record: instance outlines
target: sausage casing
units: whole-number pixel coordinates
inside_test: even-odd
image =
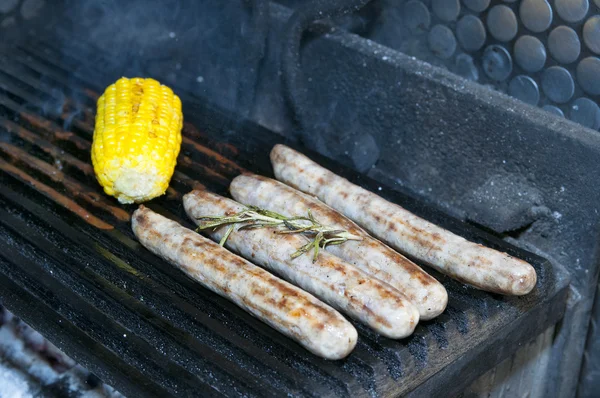
[[[376,279],[329,253],[321,251],[315,263],[310,252],[295,258],[290,257],[299,247],[307,243],[307,238],[297,234],[278,234],[274,228],[240,229],[238,224],[229,236],[225,244],[228,248],[246,258],[272,271],[323,300],[337,309],[364,323],[377,332],[389,338],[403,338],[411,334],[419,320],[418,310],[398,291],[389,285]],[[242,211],[246,207],[234,201],[209,192],[196,190],[184,196],[184,207],[188,215],[195,220],[204,215],[231,215]],[[206,231],[212,239],[220,240],[227,229],[223,227],[214,231]]]
[[[252,174],[244,174],[235,178],[230,185],[230,192],[236,200],[247,205],[253,205],[284,214],[295,215],[306,215],[309,210],[321,224],[342,229],[354,235],[362,236],[362,241],[348,241],[341,245],[330,245],[325,249],[367,273],[393,286],[405,295],[419,309],[420,319],[427,320],[434,318],[443,312],[448,302],[448,295],[442,284],[424,271],[416,264],[378,240],[373,238],[352,221],[314,197],[305,194],[282,183],[269,178]]]
[[[150,210],[142,205],[132,215],[132,230],[142,245],[178,268],[210,290],[228,299],[282,333],[298,342],[314,354],[329,359],[342,359],[354,349],[357,339],[356,329],[339,313],[313,296],[228,251],[217,244],[186,228]]]
[[[322,167],[305,156],[284,145],[276,145],[271,152],[271,159],[277,179],[306,193],[314,195],[363,227],[375,236],[401,252],[424,262],[445,274],[483,290],[510,295],[523,295],[529,293],[535,286],[537,278],[534,268],[528,263],[504,253],[467,240],[413,214],[400,206],[390,202],[354,184]]]

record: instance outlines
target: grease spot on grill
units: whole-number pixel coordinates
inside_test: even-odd
[[[378,161],[380,154],[379,148],[374,138],[371,134],[366,133],[360,136],[357,140],[355,145],[352,150],[352,157],[355,167],[362,172],[368,171]]]

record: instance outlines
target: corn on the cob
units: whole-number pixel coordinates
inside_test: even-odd
[[[183,118],[181,108],[181,102],[171,89],[150,78],[122,78],[108,87],[98,101],[92,149],[92,161],[97,179],[107,194],[114,196],[122,203],[140,203],[161,195],[166,191],[173,172],[180,149]]]

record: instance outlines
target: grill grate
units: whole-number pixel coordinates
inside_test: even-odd
[[[398,342],[383,338],[356,324],[360,337],[356,349],[346,360],[333,362],[321,360],[224,299],[204,289],[138,245],[130,230],[129,217],[135,206],[123,206],[101,192],[89,161],[95,106],[102,74],[91,65],[89,77],[73,76],[69,71],[86,62],[73,56],[60,55],[46,42],[21,47],[0,59],[0,297],[7,307],[48,337],[53,343],[125,394],[130,396],[207,395],[277,396],[285,393],[304,396],[369,396],[412,393],[416,395],[453,394],[524,343],[561,318],[566,300],[567,282],[562,271],[541,258],[511,246],[398,193],[383,189],[384,196],[466,237],[506,251],[534,264],[538,272],[538,287],[527,297],[511,298],[480,292],[433,273],[447,287],[450,297],[447,311],[434,321],[421,323],[412,337]],[[230,180],[245,169],[270,175],[267,153],[277,138],[253,125],[241,124],[183,94],[186,122],[178,166],[167,194],[149,204],[152,209],[190,227],[181,205],[182,194],[200,186],[225,195]],[[319,162],[370,189],[376,188],[373,182],[320,157]],[[255,133],[227,133],[227,140],[214,138],[229,127],[249,128]]]

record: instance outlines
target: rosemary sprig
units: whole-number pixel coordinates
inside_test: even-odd
[[[351,234],[344,230],[325,226],[316,220],[309,209],[306,216],[300,216],[288,217],[281,214],[254,206],[248,206],[243,210],[230,216],[201,216],[196,218],[200,223],[196,230],[197,232],[209,229],[215,230],[221,226],[230,225],[218,244],[223,246],[237,224],[243,224],[238,230],[261,228],[286,228],[274,231],[279,234],[301,234],[311,236],[313,239],[290,255],[295,258],[314,249],[313,262],[317,260],[320,249],[330,245],[338,245],[350,240],[362,240],[362,238]]]

